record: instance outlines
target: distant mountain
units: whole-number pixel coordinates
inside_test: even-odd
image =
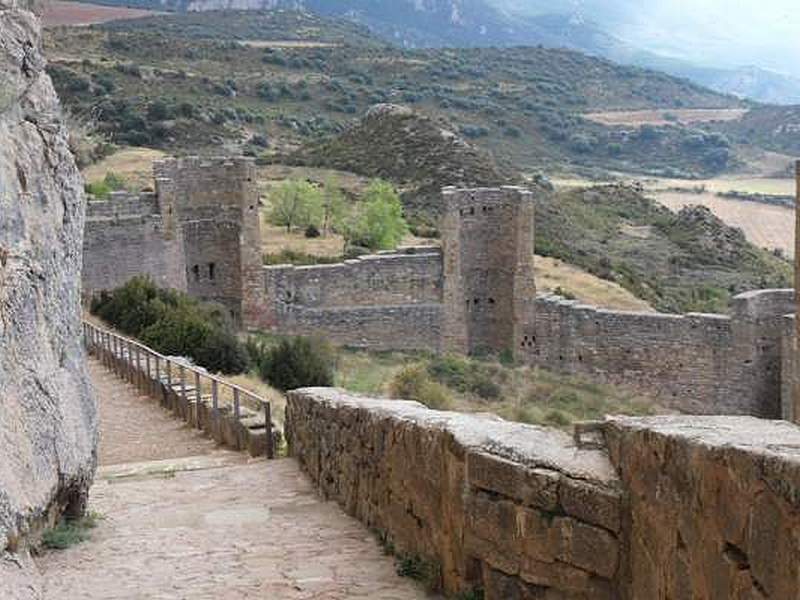
[[[622,63],[660,70],[695,82],[720,92],[767,103],[800,104],[800,80],[761,68],[722,68],[701,66],[689,60],[671,58],[633,44],[609,32],[638,10],[637,3],[627,0],[604,1],[542,0],[101,0],[102,3],[180,11],[303,9],[326,16],[343,17],[367,26],[386,40],[403,47],[475,47],[542,46],[556,48],[569,48]]]

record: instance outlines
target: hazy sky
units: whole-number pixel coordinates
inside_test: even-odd
[[[754,65],[800,75],[800,0],[492,0],[497,4],[526,9],[539,13],[568,11],[578,13],[588,20],[601,24],[607,31],[639,47],[670,55],[721,66],[745,66]]]
[[[697,60],[704,58],[715,63],[750,64],[800,73],[800,2],[796,0],[641,0],[636,3],[627,2],[628,23],[620,23],[617,35],[638,45],[647,45],[652,49],[675,55],[683,55]]]

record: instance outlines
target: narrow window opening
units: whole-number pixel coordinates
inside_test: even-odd
[[[215,279],[215,263],[212,262],[208,264],[208,269],[209,277],[210,281]]]
[[[200,277],[200,270],[199,265],[194,265],[192,268],[192,273],[193,271],[195,281],[199,281]]]

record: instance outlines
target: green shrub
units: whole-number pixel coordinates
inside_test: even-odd
[[[145,344],[163,354],[189,357],[196,363],[211,371],[229,374],[241,373],[247,369],[247,356],[242,345],[237,339],[224,307],[197,301],[182,293],[171,290],[159,289],[149,278],[140,276],[132,279],[125,285],[112,292],[103,292],[93,298],[90,305],[91,312],[124,333],[140,339]]]
[[[434,380],[460,392],[470,392],[484,399],[490,400],[499,398],[502,392],[501,388],[493,379],[493,373],[489,365],[479,364],[464,357],[452,355],[433,357],[428,367],[428,373]]]
[[[397,557],[397,572],[399,576],[410,578],[421,583],[430,591],[435,591],[439,589],[441,580],[441,567],[436,562],[425,559],[417,555],[404,554]]]
[[[99,199],[107,198],[110,194],[112,192],[126,189],[126,182],[124,178],[112,172],[108,172],[103,180],[89,183],[85,185],[85,191],[90,194]]]
[[[416,364],[404,367],[394,377],[390,385],[390,393],[394,398],[412,400],[419,402],[432,409],[445,410],[452,406],[452,399],[447,389],[437,382],[431,380],[424,365]]]
[[[284,391],[305,387],[324,386],[333,386],[334,374],[334,355],[329,345],[323,340],[299,337],[281,340],[276,346],[271,346],[251,340],[248,344],[248,350],[261,378],[277,389]]]
[[[43,547],[51,549],[62,550],[86,541],[90,537],[89,530],[95,528],[99,519],[102,518],[98,513],[91,512],[86,515],[77,519],[66,518],[62,519],[55,527],[44,532],[42,539]]]

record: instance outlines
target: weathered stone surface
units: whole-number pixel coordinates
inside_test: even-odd
[[[0,455],[0,553],[20,551],[17,557],[7,553],[0,563],[0,598],[36,597],[35,585],[22,585],[31,571],[23,550],[28,537],[62,510],[81,511],[95,469],[96,409],[87,381],[80,339],[79,285],[83,218],[82,182],[67,145],[67,133],[61,121],[58,102],[44,68],[37,18],[25,9],[29,3],[0,3],[0,213]]]
[[[431,411],[416,402],[362,399],[331,389],[313,389],[290,392],[285,425],[292,452],[301,462],[324,494],[340,502],[347,511],[385,533],[400,552],[420,555],[440,565],[444,587],[453,592],[479,583],[486,588],[488,600],[512,597],[577,598],[603,598],[616,576],[619,551],[616,533],[594,523],[615,522],[604,502],[609,497],[621,501],[616,474],[604,452],[576,448],[571,437],[557,430],[506,422],[496,417]],[[561,487],[589,486],[605,499],[579,508],[580,494],[570,497],[570,512],[559,501]],[[515,591],[511,596],[504,595],[510,584]]]
[[[563,432],[505,422],[495,417],[430,411],[417,403],[359,398],[326,388],[290,392],[286,424],[290,447],[324,493],[388,536],[400,551],[420,555],[441,565],[444,585],[449,592],[483,586],[488,600],[524,598],[638,600],[665,598],[679,600],[800,599],[800,428],[791,424],[745,417],[687,417],[611,418],[600,429],[608,451],[578,449]]]
[[[663,417],[655,418],[615,418],[607,424],[606,433],[612,460],[618,468],[630,503],[625,520],[630,539],[624,569],[630,576],[629,598],[781,598],[792,599],[800,597],[800,429],[788,423],[741,417]]]

